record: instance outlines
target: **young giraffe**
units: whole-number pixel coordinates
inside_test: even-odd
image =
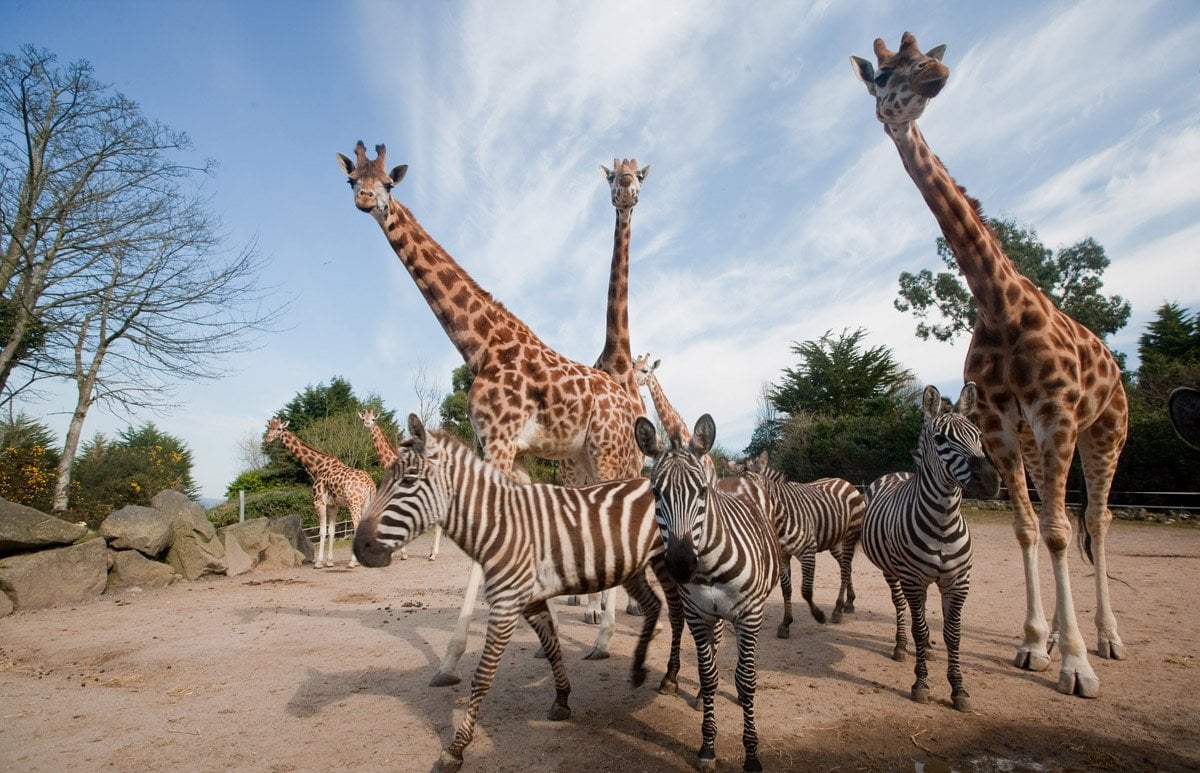
[[[566,461],[564,480],[569,486],[639,476],[643,460],[630,429],[643,408],[636,397],[607,373],[570,360],[543,343],[527,326],[488,293],[425,231],[409,210],[389,194],[405,175],[408,166],[385,167],[385,145],[376,145],[376,159],[368,160],[364,143],[357,142],[355,162],[338,153],[339,164],[352,187],[356,207],[377,220],[392,247],[474,376],[468,396],[470,418],[487,460],[515,478],[527,483],[528,473],[514,466],[519,454],[528,453],[547,459]],[[430,684],[437,686],[458,683],[457,664],[465,649],[467,627],[482,577],[481,567],[473,564],[459,620],[440,668]],[[608,657],[607,645],[614,626],[613,607],[608,605],[590,660]]]
[[[349,509],[353,526],[357,528],[361,512],[376,492],[376,486],[369,473],[347,466],[335,457],[312,448],[287,428],[287,423],[276,417],[269,420],[265,439],[268,444],[279,439],[287,451],[303,465],[313,479],[313,503],[318,516],[318,551],[314,566],[318,568],[333,566],[333,545],[338,509],[343,504]],[[352,553],[348,566],[352,568],[359,564]],[[329,559],[324,558],[326,541],[329,547]]]
[[[369,408],[358,414],[364,425],[371,432],[373,444],[381,465],[385,472],[393,465],[397,458],[397,454],[384,430],[377,422],[377,417],[374,411]],[[428,559],[430,561],[435,561],[439,550],[442,531],[441,526],[435,524],[433,543]],[[400,553],[401,560],[408,560],[407,547],[402,547]]]
[[[974,297],[978,316],[964,367],[964,379],[979,386],[978,412],[985,445],[1006,483],[1015,508],[1014,529],[1023,554],[1027,608],[1023,640],[1014,665],[1031,670],[1046,670],[1055,638],[1047,627],[1040,599],[1037,564],[1039,521],[1026,490],[1026,471],[1041,497],[1040,534],[1049,549],[1055,578],[1054,634],[1062,637],[1062,667],[1057,687],[1060,692],[1096,698],[1100,689],[1077,624],[1067,565],[1067,551],[1072,528],[1065,511],[1066,477],[1076,446],[1079,450],[1088,494],[1084,537],[1095,566],[1098,655],[1118,659],[1126,657],[1109,596],[1105,542],[1111,518],[1107,503],[1111,482],[1127,430],[1127,403],[1118,366],[1102,339],[1063,313],[1018,270],[982,218],[977,201],[967,196],[928,147],[915,122],[927,104],[944,87],[950,71],[941,61],[945,45],[922,54],[913,35],[905,32],[898,53],[889,51],[881,38],[873,43],[879,70],[865,59],[851,57],[855,72],[876,100],[878,117],[896,146],[904,165],[937,220]]]

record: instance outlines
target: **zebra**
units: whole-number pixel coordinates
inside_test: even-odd
[[[884,573],[896,611],[896,632],[893,659],[901,662],[906,657],[905,606],[910,607],[916,652],[915,680],[910,697],[919,704],[929,702],[926,659],[929,639],[925,608],[928,586],[937,582],[942,600],[944,637],[947,653],[947,676],[951,686],[953,707],[961,711],[971,711],[971,701],[963,683],[959,660],[961,612],[968,593],[972,559],[970,533],[960,509],[964,489],[971,497],[992,498],[999,493],[999,474],[984,455],[980,431],[966,416],[975,410],[977,395],[975,383],[966,383],[954,407],[947,407],[935,386],[925,387],[922,404],[925,416],[919,442],[917,473],[889,473],[872,482],[865,492],[867,508],[863,523],[861,543],[866,556]]]
[[[635,421],[635,434],[641,451],[654,459],[651,474],[658,524],[665,549],[664,562],[671,579],[677,584],[687,622],[696,644],[703,718],[698,763],[701,770],[716,770],[714,697],[718,679],[714,656],[717,627],[730,619],[736,630],[738,653],[735,681],[743,715],[744,771],[761,771],[754,708],[757,673],[755,655],[765,602],[778,580],[782,561],[765,491],[756,481],[744,481],[740,495],[730,495],[717,488],[715,474],[702,460],[714,443],[716,430],[712,417],[706,413],[697,421],[690,442],[685,443],[675,434],[665,446],[660,443],[653,423],[643,415]],[[671,656],[659,692],[672,693],[677,688],[679,630],[673,627]]]
[[[654,568],[665,591],[673,625],[682,627],[683,615],[676,588],[664,569],[662,541],[656,525],[653,490],[647,478],[606,482],[578,488],[517,483],[452,436],[426,429],[416,415],[408,416],[408,438],[397,447],[397,457],[359,523],[353,543],[354,554],[365,567],[388,566],[393,552],[439,522],[448,537],[483,568],[485,595],[490,605],[485,645],[473,678],[466,714],[435,767],[445,772],[459,769],[465,747],[471,742],[480,706],[493,681],[495,670],[521,616],[533,627],[552,669],[557,694],[548,718],[557,722],[570,717],[570,688],[548,599],[570,593],[592,593],[621,584],[645,614],[629,677],[635,687],[645,681],[645,655],[662,605],[646,578],[646,566]]]
[[[1192,387],[1182,386],[1175,389],[1170,393],[1168,401],[1168,410],[1170,421],[1180,438],[1191,447],[1200,450],[1200,391]]]
[[[817,553],[828,551],[838,563],[840,570],[840,588],[831,617],[833,623],[840,623],[844,613],[853,613],[855,596],[852,580],[852,565],[866,507],[864,498],[853,484],[838,478],[823,478],[807,483],[790,482],[783,472],[769,465],[767,452],[763,451],[759,456],[748,459],[742,464],[731,464],[732,468],[743,476],[760,476],[773,503],[776,529],[784,557],[780,579],[784,608],[784,618],[777,630],[777,638],[789,639],[792,616],[791,556],[799,559],[802,571],[801,594],[818,623],[825,623],[825,614],[813,601],[812,591]]]

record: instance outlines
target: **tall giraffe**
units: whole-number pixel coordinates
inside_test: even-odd
[[[1100,687],[1078,627],[1068,573],[1067,554],[1072,528],[1065,509],[1066,476],[1078,446],[1088,493],[1083,535],[1095,568],[1098,655],[1117,660],[1126,657],[1109,596],[1105,543],[1111,517],[1107,504],[1112,478],[1126,437],[1128,408],[1119,366],[1101,338],[1060,311],[1030,280],[1020,274],[982,218],[978,202],[967,196],[928,147],[915,122],[927,104],[945,86],[950,71],[941,61],[945,45],[922,54],[912,33],[904,33],[898,53],[889,51],[881,38],[873,42],[879,70],[863,58],[851,57],[855,72],[875,99],[877,116],[897,148],[905,168],[929,206],[955,256],[977,306],[977,319],[964,367],[964,379],[979,386],[978,412],[985,445],[1008,487],[1014,508],[1014,528],[1023,556],[1027,605],[1023,640],[1014,659],[1017,667],[1038,671],[1048,668],[1055,637],[1061,635],[1062,666],[1057,686],[1060,692],[1096,698]],[[1050,553],[1056,592],[1053,635],[1047,626],[1039,591],[1037,558],[1038,530]],[[1035,513],[1026,489],[1027,471],[1042,500],[1040,514]]]
[[[364,425],[371,433],[374,447],[381,466],[385,471],[393,465],[397,458],[397,454],[390,440],[382,427],[377,422],[377,416],[373,410],[367,409],[358,414]],[[434,562],[439,551],[442,532],[441,525],[435,525],[433,543],[428,560]],[[400,553],[401,560],[407,560],[408,556],[406,547],[402,547]]]
[[[338,509],[343,504],[349,509],[353,526],[357,527],[362,510],[376,492],[376,486],[369,473],[348,466],[335,457],[317,450],[307,444],[287,428],[287,423],[276,417],[269,420],[265,439],[268,444],[279,439],[286,450],[302,464],[313,479],[313,500],[318,519],[318,551],[314,566],[318,568],[333,566],[333,545]],[[352,568],[359,564],[352,553],[348,566]],[[325,559],[326,541],[329,547],[329,559]]]
[[[641,184],[649,173],[650,164],[638,170],[636,159],[618,160],[614,158],[612,169],[599,165],[610,185],[611,200],[616,212],[616,220],[606,316],[606,335],[603,349],[594,367],[610,374],[614,379],[623,384],[641,400],[634,377],[628,320],[628,276],[632,210],[639,200]]]
[[[469,414],[486,459],[518,480],[528,481],[528,473],[514,464],[521,453],[564,462],[565,482],[571,485],[633,477],[639,475],[643,460],[631,430],[643,407],[637,397],[605,372],[568,359],[541,341],[532,330],[488,293],[425,231],[410,211],[389,193],[404,177],[408,166],[385,167],[385,145],[376,145],[376,159],[369,160],[363,142],[357,142],[355,162],[338,152],[339,164],[353,189],[356,208],[373,216],[474,377],[468,396]],[[458,623],[441,665],[431,684],[438,686],[458,683],[457,664],[465,649],[467,627],[482,577],[481,567],[473,565]],[[605,610],[597,640],[587,659],[608,658],[607,644],[615,624],[612,604]]]

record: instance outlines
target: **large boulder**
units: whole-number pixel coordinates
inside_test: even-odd
[[[8,555],[52,547],[72,544],[87,534],[87,528],[81,525],[68,522],[23,505],[0,498],[0,556]]]
[[[301,566],[305,560],[303,553],[295,548],[287,538],[278,533],[272,533],[268,536],[270,541],[267,549],[261,554],[257,569],[266,570],[290,568]]]
[[[168,516],[176,527],[182,524],[186,524],[207,540],[213,540],[216,536],[216,529],[208,519],[202,506],[187,499],[185,495],[177,491],[167,490],[156,495],[151,502],[151,506]]]
[[[0,618],[11,614],[14,610],[14,606],[12,601],[5,592],[0,592]]]
[[[224,558],[225,551],[224,542],[215,536],[206,539],[203,534],[185,523],[176,522],[172,543],[167,553],[167,562],[176,572],[188,580],[195,580],[207,574],[225,574],[227,567]]]
[[[174,516],[158,509],[134,505],[129,505],[108,516],[100,525],[99,532],[108,542],[111,548],[121,550],[136,550],[151,558],[158,557],[169,547],[173,533]]]
[[[12,602],[16,609],[33,609],[78,602],[100,595],[106,587],[108,571],[108,552],[104,539],[94,539],[72,546],[48,549],[0,559],[0,588]]]
[[[248,552],[240,542],[235,533],[225,531],[222,535],[224,547],[224,560],[226,567],[226,575],[231,576],[237,576],[251,571],[257,563],[258,552],[252,553]]]
[[[269,520],[264,518],[255,518],[243,522],[233,523],[220,528],[219,532],[226,537],[226,545],[231,537],[235,539],[242,549],[256,560],[261,552],[265,550],[269,544],[270,524]]]
[[[109,551],[111,565],[107,580],[106,592],[111,593],[132,588],[148,588],[168,585],[176,579],[177,575],[169,565],[148,559],[139,550],[123,550],[119,551]]]
[[[302,526],[301,518],[297,513],[270,519],[270,530],[285,537],[291,545],[303,555],[304,562],[311,563],[314,559],[314,553],[312,543],[304,532]]]

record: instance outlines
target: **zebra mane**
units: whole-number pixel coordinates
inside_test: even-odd
[[[426,447],[422,455],[429,456],[431,450],[436,449],[469,469],[480,470],[492,483],[514,486],[525,485],[492,463],[478,455],[473,447],[457,436],[440,430],[426,429]],[[406,440],[397,445],[397,451],[402,448],[412,451],[412,440]]]

